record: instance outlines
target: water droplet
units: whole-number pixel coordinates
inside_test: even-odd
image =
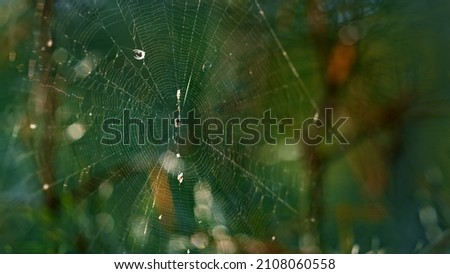
[[[210,62],[206,61],[202,66],[202,70],[205,71],[211,68],[212,66],[212,64]]]
[[[315,113],[314,118],[314,122],[317,122],[319,118],[319,113],[317,113],[319,112]]]
[[[16,52],[14,51],[10,51],[9,54],[9,60],[10,62],[14,62],[16,59]]]
[[[184,179],[183,176],[183,172],[182,172],[178,174],[177,179],[181,185],[181,183],[182,183]]]
[[[178,128],[180,127],[181,123],[181,122],[180,118],[175,118],[174,121],[175,127]]]
[[[86,131],[85,126],[79,123],[74,123],[68,127],[66,131],[67,135],[72,141],[76,141],[82,138],[84,135]]]
[[[139,49],[135,49],[133,50],[134,56],[134,58],[137,60],[143,60],[145,57],[145,53],[146,55],[145,51]]]

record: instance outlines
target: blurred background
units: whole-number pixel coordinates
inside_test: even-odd
[[[450,66],[450,5],[449,1],[311,0],[144,1],[68,0],[0,0],[0,108],[2,125],[0,135],[0,253],[443,253],[450,252]],[[124,109],[129,109],[134,117],[156,119],[182,117],[191,109],[203,119],[213,117],[221,119],[260,117],[269,108],[276,119],[293,118],[296,124],[285,128],[289,134],[307,118],[324,118],[325,108],[333,108],[335,117],[350,117],[340,129],[350,144],[285,145],[285,136],[276,134],[277,146],[261,142],[251,146],[218,144],[182,145],[177,143],[177,134],[193,134],[177,130],[165,146],[139,145],[135,133],[130,145],[105,146],[99,142],[104,135],[100,124],[107,118],[120,118]],[[161,125],[153,129],[161,135]]]

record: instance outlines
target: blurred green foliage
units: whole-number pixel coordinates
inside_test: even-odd
[[[445,1],[321,0],[139,1],[100,1],[2,0],[0,4],[0,108],[3,124],[0,131],[0,152],[3,159],[0,175],[0,252],[7,253],[244,253],[322,252],[327,253],[396,253],[449,252],[450,200],[449,170],[450,162],[450,53],[449,2]],[[100,144],[103,119],[120,116],[128,108],[136,118],[167,117],[177,110],[177,89],[182,91],[182,115],[193,108],[202,118],[215,117],[221,119],[259,117],[269,108],[276,118],[294,118],[298,127],[305,118],[324,115],[324,108],[334,108],[335,117],[350,117],[342,129],[350,144],[294,145],[220,145],[180,146],[172,142],[168,146],[136,145],[105,146]],[[146,51],[145,60],[134,59],[134,48]],[[179,182],[180,171],[185,179]]]

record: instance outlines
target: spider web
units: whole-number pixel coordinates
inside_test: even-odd
[[[52,182],[44,184],[43,190],[75,194],[62,200],[63,205],[74,204],[74,222],[85,237],[88,252],[252,252],[252,247],[296,249],[302,225],[302,192],[306,175],[302,170],[303,160],[300,145],[269,145],[262,142],[251,146],[211,144],[204,140],[197,146],[179,145],[176,137],[184,132],[175,128],[166,145],[138,145],[138,135],[131,133],[131,145],[122,144],[111,146],[101,145],[102,123],[107,118],[121,118],[124,109],[129,109],[133,118],[184,118],[191,109],[202,119],[214,117],[226,122],[230,118],[262,117],[263,112],[270,109],[275,118],[293,118],[297,121],[312,116],[319,110],[296,67],[271,21],[274,15],[265,13],[266,4],[259,1],[94,1],[56,1],[51,26],[52,63],[50,80],[41,85],[56,102],[52,125],[36,123],[36,136],[43,136],[49,131],[55,140],[51,162]],[[41,173],[50,168],[41,166]],[[47,131],[39,131],[41,124]],[[162,134],[157,125],[155,132]]]

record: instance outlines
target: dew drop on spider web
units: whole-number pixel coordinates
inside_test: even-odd
[[[314,115],[314,119],[313,117],[315,123],[318,121],[319,117],[319,113],[318,112]]]
[[[146,55],[145,51],[139,49],[135,49],[133,50],[134,56],[134,58],[137,60],[143,60],[145,57],[145,53]]]

